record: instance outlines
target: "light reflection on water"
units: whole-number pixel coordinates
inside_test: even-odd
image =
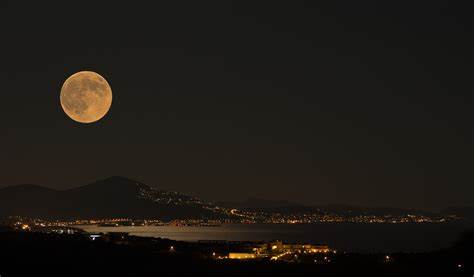
[[[395,252],[399,251],[410,252],[428,251],[448,247],[458,238],[463,231],[474,228],[473,224],[459,223],[431,224],[364,224],[342,223],[323,223],[319,224],[253,224],[249,225],[237,224],[228,224],[217,227],[187,227],[165,226],[125,226],[119,227],[75,226],[89,232],[127,232],[132,235],[148,237],[158,237],[186,241],[211,240],[256,241],[267,241],[279,239],[288,242],[302,242],[327,244],[331,247],[341,250],[366,252],[377,251],[386,251]]]

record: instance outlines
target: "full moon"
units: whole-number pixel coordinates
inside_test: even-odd
[[[106,80],[99,74],[91,71],[81,71],[70,76],[64,83],[61,89],[60,98],[61,105],[65,113],[73,120],[82,123],[91,123],[99,120],[106,115],[110,108],[112,103],[112,91],[110,86]]]

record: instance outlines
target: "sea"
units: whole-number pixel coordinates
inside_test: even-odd
[[[95,225],[81,225],[76,227],[92,233],[125,232],[135,236],[165,238],[173,240],[188,241],[213,240],[242,241],[266,241],[281,240],[285,242],[293,242],[319,244],[325,244],[334,249],[350,252],[370,253],[374,252],[426,252],[450,247],[465,231],[474,230],[474,223],[458,222],[446,223],[376,224],[344,223],[291,224],[225,224],[214,227],[189,226],[184,227],[170,226],[133,226],[103,227]]]

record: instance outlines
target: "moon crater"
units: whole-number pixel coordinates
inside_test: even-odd
[[[61,106],[66,114],[72,119],[81,123],[90,123],[98,121],[107,114],[111,106],[112,100],[112,91],[110,86],[104,78],[95,72],[87,71],[81,71],[70,76],[64,83],[61,90],[60,97]]]

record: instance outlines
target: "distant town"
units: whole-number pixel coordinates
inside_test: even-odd
[[[431,216],[409,214],[403,215],[368,215],[346,216],[334,214],[287,214],[241,211],[236,209],[232,209],[227,212],[234,216],[230,218],[214,219],[179,219],[168,221],[157,219],[106,218],[96,219],[55,220],[20,216],[10,216],[3,220],[3,224],[11,227],[16,230],[28,231],[65,233],[76,232],[83,226],[88,225],[93,225],[101,227],[144,226],[164,226],[187,227],[216,227],[226,224],[304,224],[327,223],[348,223],[371,224],[407,224],[428,223],[439,224],[464,220],[460,217],[455,215],[429,217]]]
[[[248,224],[289,224],[334,223],[388,223],[392,224],[415,223],[442,223],[463,220],[469,218],[470,213],[462,210],[445,210],[438,212],[429,212],[410,209],[390,208],[375,208],[343,206],[311,206],[283,201],[271,201],[260,199],[234,203],[218,202],[212,202],[177,192],[161,190],[155,187],[122,177],[113,176],[75,189],[60,191],[34,185],[18,185],[0,189],[0,218],[5,218],[13,216],[46,220],[43,224],[72,225],[96,224],[143,225],[212,226],[229,223]]]

